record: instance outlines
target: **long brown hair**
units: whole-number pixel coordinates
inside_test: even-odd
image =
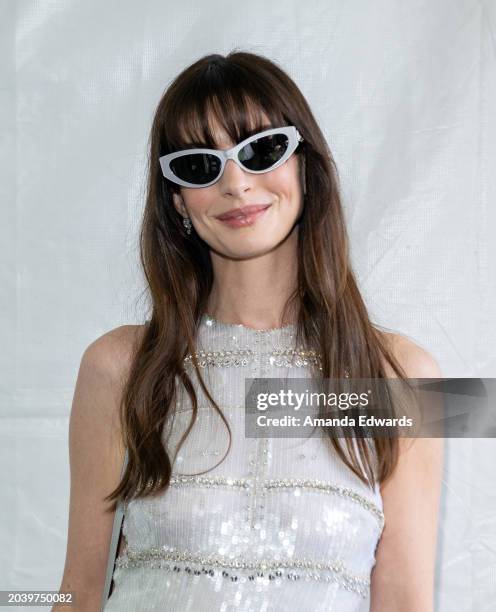
[[[178,379],[192,400],[192,418],[181,444],[192,428],[197,415],[197,396],[183,361],[189,353],[202,389],[225,423],[231,437],[229,425],[204,383],[194,354],[198,327],[214,281],[209,247],[194,230],[188,236],[182,225],[182,218],[173,205],[172,194],[181,190],[162,176],[158,157],[192,144],[216,148],[216,142],[207,117],[213,117],[235,143],[241,141],[262,125],[262,112],[268,117],[272,126],[295,125],[304,138],[295,153],[305,163],[306,189],[303,212],[299,221],[297,286],[285,305],[284,314],[297,305],[296,341],[321,353],[321,369],[314,374],[327,378],[342,378],[347,372],[351,378],[385,378],[383,359],[389,362],[399,378],[404,378],[404,372],[389,350],[383,335],[371,322],[350,265],[348,241],[340,195],[337,169],[326,141],[304,97],[294,82],[277,64],[262,56],[245,52],[232,52],[225,56],[215,54],[202,57],[177,76],[164,93],[156,110],[150,136],[147,194],[140,236],[140,257],[151,300],[150,318],[135,352],[123,392],[120,415],[124,443],[128,450],[128,463],[120,484],[106,499],[138,497],[164,490],[169,484],[173,462],[164,447],[162,435],[165,422],[174,406]],[[393,471],[398,457],[398,441],[395,437],[374,439],[377,464],[373,466],[366,438],[357,439],[357,448],[346,438],[346,451],[334,436],[331,441],[343,462],[365,483],[383,482]]]

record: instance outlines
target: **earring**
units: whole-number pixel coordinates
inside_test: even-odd
[[[189,236],[191,233],[191,229],[192,225],[190,220],[189,217],[185,217],[184,219],[183,217],[183,224],[186,229],[186,232]]]

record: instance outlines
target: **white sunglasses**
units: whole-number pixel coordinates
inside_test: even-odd
[[[298,145],[303,139],[295,126],[286,126],[278,128],[272,128],[253,135],[230,149],[224,150],[201,148],[194,148],[173,152],[159,158],[162,171],[164,177],[181,186],[193,188],[200,188],[212,185],[219,180],[223,173],[227,160],[231,159],[245,171],[255,174],[262,174],[273,170],[285,162],[296,149]]]

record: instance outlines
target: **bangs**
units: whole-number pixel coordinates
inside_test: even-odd
[[[180,91],[176,90],[170,104],[165,123],[165,139],[168,152],[194,147],[219,148],[215,139],[216,129],[222,130],[233,143],[237,143],[260,131],[274,127],[280,127],[288,124],[281,111],[276,99],[271,98],[270,85],[266,83],[255,83],[251,74],[243,74],[238,70],[234,70],[227,65],[217,65],[211,65],[200,75],[196,74],[183,83]]]

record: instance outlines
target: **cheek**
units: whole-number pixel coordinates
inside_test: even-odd
[[[282,197],[294,199],[299,195],[300,185],[297,163],[292,158],[288,162],[266,175],[266,187]]]
[[[197,189],[189,189],[185,188],[183,192],[183,198],[191,214],[197,216],[202,214],[208,211],[215,201],[215,196],[213,188]]]

